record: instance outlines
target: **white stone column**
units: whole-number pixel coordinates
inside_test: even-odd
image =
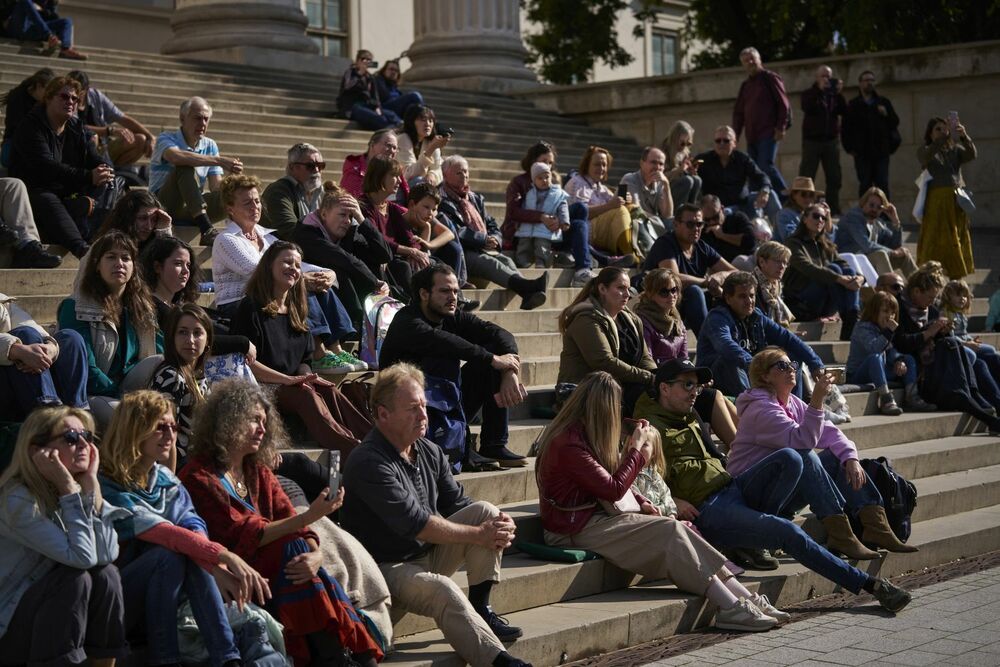
[[[301,71],[327,71],[332,63],[320,57],[318,47],[306,34],[307,20],[301,8],[299,0],[176,0],[175,11],[171,21],[173,36],[162,46],[161,53],[207,60],[228,62]]]
[[[423,83],[461,88],[500,92],[537,85],[537,77],[524,65],[528,54],[521,39],[520,26],[520,9],[518,0],[414,0],[414,41],[406,53],[413,66],[404,74],[407,84]]]

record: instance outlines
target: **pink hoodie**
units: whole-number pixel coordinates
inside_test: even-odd
[[[858,457],[856,446],[833,424],[824,420],[824,412],[813,408],[794,395],[790,396],[787,405],[782,406],[768,389],[758,388],[741,393],[736,402],[739,418],[737,433],[730,450],[727,467],[727,471],[735,477],[778,449],[789,448],[800,450],[819,449],[829,449],[842,463]]]

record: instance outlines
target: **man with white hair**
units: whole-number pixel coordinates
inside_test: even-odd
[[[791,124],[791,110],[782,78],[777,74],[763,67],[760,54],[754,47],[746,47],[740,54],[740,62],[749,76],[741,85],[733,112],[733,128],[737,139],[745,130],[747,142],[747,152],[761,170],[767,175],[776,194],[786,191],[786,184],[776,166],[777,145],[784,137]]]
[[[213,227],[213,223],[224,219],[227,213],[221,202],[219,191],[224,173],[242,173],[243,165],[239,158],[220,155],[216,142],[205,135],[212,116],[212,109],[206,100],[196,95],[180,104],[180,129],[160,133],[151,162],[150,191],[156,194],[175,224],[183,224],[189,221],[201,230],[201,245],[211,246],[218,233]],[[209,192],[203,192],[207,182]]]
[[[531,310],[544,304],[546,300],[547,274],[543,273],[540,277],[530,280],[521,275],[512,259],[501,254],[502,240],[500,229],[494,218],[486,212],[483,195],[471,191],[468,162],[459,155],[450,155],[443,160],[442,167],[444,181],[440,187],[441,200],[438,216],[455,231],[464,250],[468,275],[472,278],[482,278],[510,289],[521,296],[521,310]]]
[[[821,65],[816,70],[815,83],[802,93],[801,106],[804,113],[802,128],[802,157],[799,168],[799,175],[815,179],[820,162],[825,175],[827,200],[830,205],[832,215],[840,216],[839,193],[842,181],[841,176],[839,141],[842,120],[847,110],[847,102],[842,93],[844,81],[833,78],[833,71],[829,66]]]
[[[308,143],[297,143],[288,150],[287,157],[286,174],[266,187],[262,196],[262,213],[260,224],[264,227],[273,229],[276,236],[289,242],[296,226],[303,218],[318,208],[323,194],[323,170],[326,166],[321,153],[316,147]]]
[[[665,173],[666,157],[663,151],[647,145],[642,152],[638,171],[628,173],[622,177],[620,183],[626,185],[633,204],[637,204],[645,218],[646,227],[640,226],[639,242],[640,248],[647,253],[655,240],[665,233],[673,231],[673,214],[674,204],[669,181]]]

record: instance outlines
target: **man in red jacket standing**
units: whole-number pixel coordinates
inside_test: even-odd
[[[745,130],[747,142],[747,152],[762,171],[770,178],[774,192],[781,194],[786,192],[787,186],[775,164],[778,146],[791,124],[791,110],[783,81],[779,75],[763,67],[759,52],[753,47],[749,47],[740,52],[740,60],[749,77],[741,84],[733,113],[733,126],[738,140],[741,133]]]

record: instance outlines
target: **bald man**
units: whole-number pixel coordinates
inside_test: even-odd
[[[798,175],[815,179],[820,162],[825,175],[827,199],[833,216],[840,216],[839,192],[842,180],[841,175],[839,142],[841,122],[847,109],[847,102],[842,93],[843,81],[834,77],[832,68],[822,64],[816,71],[814,84],[802,93],[801,106],[804,116],[802,126],[802,156]]]

